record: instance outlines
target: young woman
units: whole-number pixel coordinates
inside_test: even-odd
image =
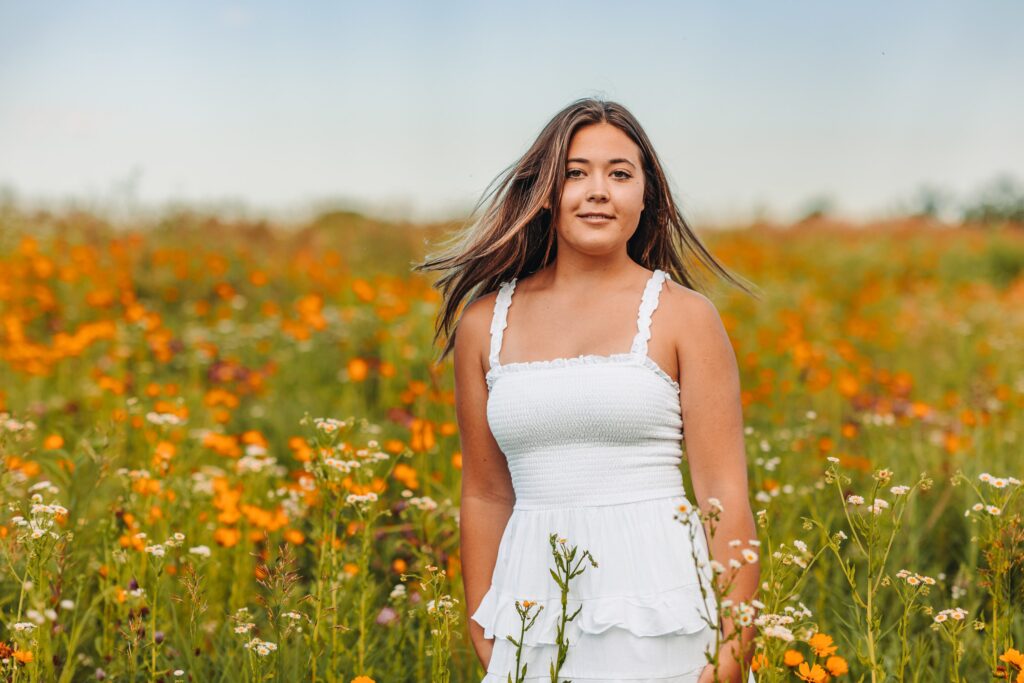
[[[579,683],[618,681],[711,682],[716,673],[703,654],[715,645],[714,622],[725,638],[737,628],[741,633],[719,651],[718,681],[739,681],[752,656],[753,627],[734,624],[699,587],[713,580],[707,553],[723,565],[740,561],[729,598],[736,604],[755,599],[760,567],[740,555],[757,533],[749,503],[738,370],[731,344],[714,304],[694,288],[701,265],[750,292],[710,255],[683,219],[650,141],[635,118],[618,103],[584,98],[555,115],[523,157],[505,171],[484,213],[447,251],[416,266],[419,270],[447,270],[437,285],[446,295],[435,338],[449,332],[441,357],[454,350],[456,409],[462,444],[461,557],[471,640],[487,672],[483,683],[502,683],[517,670],[517,648],[505,636],[519,637],[521,625],[515,601],[533,601],[537,620],[525,635],[518,665],[528,664],[528,680],[549,679],[550,664],[557,658],[557,629],[562,610],[549,535],[554,533],[598,562],[570,581],[569,614],[582,607],[565,632],[571,642],[559,677]],[[685,490],[680,470],[685,425],[686,451],[696,502],[702,510],[720,503],[722,514],[711,546]],[[689,528],[676,519],[681,507],[692,522]],[[468,296],[471,300],[455,324],[457,309]]]

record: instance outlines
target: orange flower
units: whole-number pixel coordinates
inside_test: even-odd
[[[845,659],[839,656],[830,656],[825,663],[825,667],[832,676],[838,676],[848,672],[848,665]]]
[[[59,435],[53,434],[45,438],[43,445],[45,450],[55,450],[61,448],[64,444],[64,439]]]
[[[1016,666],[1021,669],[1024,669],[1024,654],[1013,648],[1009,648],[1004,654],[999,657],[999,660]]]
[[[370,678],[371,677],[361,675],[356,677],[357,678],[352,679],[351,683],[375,683],[374,679]]]
[[[349,379],[355,382],[359,382],[363,381],[368,377],[369,371],[369,364],[364,359],[358,358],[354,358],[349,361],[347,366]]]
[[[762,668],[767,667],[769,663],[767,657],[762,653],[757,653],[753,658],[751,662],[751,669],[755,672],[759,671]]]
[[[805,662],[800,664],[798,671],[798,676],[801,680],[813,683],[823,683],[827,680],[828,675],[824,669],[816,663],[811,667]]]
[[[834,645],[831,637],[823,633],[817,633],[808,640],[808,643],[814,651],[816,655],[823,657],[832,656],[838,648]]]
[[[232,547],[240,541],[241,537],[241,532],[237,529],[226,527],[220,527],[215,531],[213,536],[215,541],[220,545],[226,547]]]
[[[804,662],[804,657],[799,651],[791,649],[787,649],[784,654],[784,665],[791,667],[795,667],[803,662]]]
[[[17,648],[13,653],[15,660],[19,662],[24,664],[31,663],[34,659],[33,653],[30,651],[17,650]]]

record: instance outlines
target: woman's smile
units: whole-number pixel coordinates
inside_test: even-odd
[[[601,224],[609,222],[614,219],[614,216],[605,213],[595,212],[589,212],[587,213],[579,214],[576,216],[586,223],[595,224]]]

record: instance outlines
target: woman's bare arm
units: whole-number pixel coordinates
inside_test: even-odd
[[[690,290],[674,288],[677,314],[673,316],[681,383],[681,402],[687,458],[697,505],[703,510],[709,509],[709,499],[718,498],[723,509],[710,549],[712,557],[728,568],[730,559],[738,559],[743,565],[737,572],[729,598],[735,604],[755,598],[760,578],[759,562],[745,563],[740,552],[748,540],[757,538],[756,526],[749,502],[747,466],[744,443],[742,405],[738,367],[730,340],[714,304],[704,296]],[[733,655],[743,649],[742,657],[749,663],[752,656],[752,639],[756,634],[753,627],[747,627],[720,655],[719,675],[728,681],[739,681],[739,670]],[[721,628],[725,637],[734,631],[732,620],[722,615]],[[731,539],[739,539],[743,545],[737,549],[728,545]],[[711,680],[711,672],[707,671],[700,681]],[[728,578],[728,571],[721,576],[723,584]]]
[[[454,351],[456,412],[462,449],[462,472],[460,526],[461,561],[470,638],[484,667],[489,663],[494,641],[485,639],[483,627],[468,618],[477,608],[490,586],[500,541],[512,512],[515,499],[507,463],[491,432],[486,418],[487,390],[485,375],[490,340],[489,333],[495,295],[491,293],[467,306],[456,329]]]

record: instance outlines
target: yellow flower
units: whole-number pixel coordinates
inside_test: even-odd
[[[808,643],[814,651],[817,656],[825,657],[833,655],[838,648],[834,645],[831,637],[823,633],[817,633],[808,640]]]
[[[838,676],[848,672],[848,665],[845,659],[839,656],[830,656],[825,663],[825,667],[832,676]]]
[[[799,665],[798,675],[801,680],[813,683],[823,683],[827,680],[828,675],[822,667],[815,663],[812,668],[805,662]]]
[[[788,649],[784,654],[784,665],[791,667],[795,667],[804,661],[804,657],[799,651]]]

